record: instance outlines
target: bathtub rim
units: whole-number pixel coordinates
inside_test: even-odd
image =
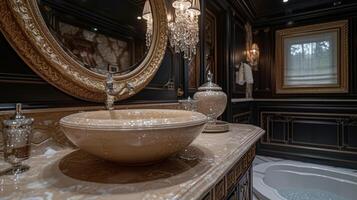
[[[326,170],[331,172],[345,175],[350,176],[357,178],[357,171],[352,169],[338,167],[328,166],[310,163],[301,162],[299,161],[284,160],[282,161],[271,161],[259,164],[253,166],[253,193],[261,200],[287,200],[285,197],[281,196],[277,190],[264,182],[264,178],[265,174],[269,167],[282,166],[288,166],[306,168],[312,168],[318,170]]]

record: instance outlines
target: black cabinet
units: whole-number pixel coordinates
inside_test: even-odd
[[[251,200],[252,198],[252,170],[251,168],[246,172],[247,173],[243,175],[238,183],[237,190],[238,195],[238,200]]]
[[[240,160],[236,162],[234,166],[225,174],[223,178],[218,181],[212,189],[204,196],[203,200],[251,200],[253,196],[252,195],[252,163],[255,157],[256,147],[254,144],[243,156]]]
[[[241,176],[241,177],[236,184],[234,188],[231,192],[226,199],[227,200],[251,200],[253,196],[252,183],[252,167],[250,167],[246,173]]]

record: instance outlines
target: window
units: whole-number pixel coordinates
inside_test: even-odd
[[[348,87],[347,67],[348,57],[347,52],[348,48],[347,39],[347,21],[340,21],[336,22],[286,29],[277,31],[276,55],[277,71],[276,93],[329,93],[348,92]]]

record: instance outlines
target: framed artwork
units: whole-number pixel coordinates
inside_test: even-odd
[[[304,26],[279,30],[276,33],[276,93],[280,94],[289,93],[344,93],[348,92],[348,20]]]

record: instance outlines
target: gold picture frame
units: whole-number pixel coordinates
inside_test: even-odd
[[[308,93],[306,94],[319,93],[348,93],[348,21],[346,20],[339,21],[317,24],[298,27],[284,29],[276,31],[275,63],[276,63],[275,73],[276,75],[276,94],[301,94]],[[296,37],[309,36],[318,34],[323,33],[328,33],[331,32],[337,32],[337,84],[331,84],[295,85],[293,86],[285,84],[284,76],[285,74],[285,54],[284,56],[285,47],[284,43],[285,39]]]
[[[12,47],[30,68],[45,80],[62,91],[70,95],[80,99],[95,102],[103,102],[106,97],[105,90],[105,75],[98,74],[89,70],[84,67],[65,52],[50,32],[41,14],[36,0],[0,0],[0,29],[3,34]],[[167,44],[167,16],[165,0],[150,0],[154,25],[151,45],[146,56],[136,69],[126,74],[114,76],[114,84],[120,93],[116,96],[116,100],[122,100],[134,95],[144,88],[153,78],[159,68],[165,52]],[[134,92],[128,88],[128,85],[133,88]]]

